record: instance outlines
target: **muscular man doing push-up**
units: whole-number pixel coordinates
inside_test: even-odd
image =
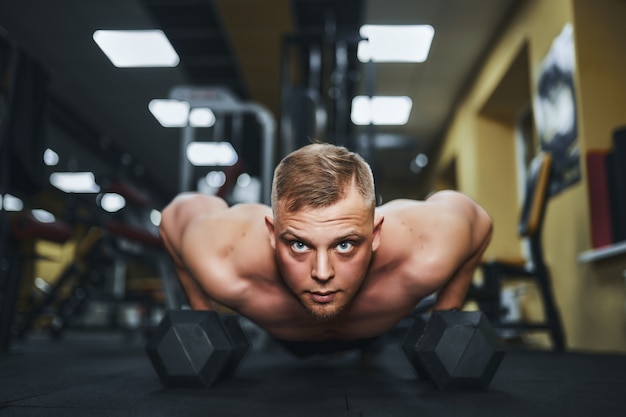
[[[213,310],[217,302],[246,317],[285,343],[336,341],[341,344],[371,339],[389,330],[410,313],[421,299],[433,293],[437,294],[434,310],[458,309],[462,307],[474,270],[490,240],[492,223],[487,213],[471,199],[457,192],[447,191],[434,193],[424,201],[394,200],[376,208],[373,176],[369,166],[360,156],[341,147],[319,143],[306,146],[286,156],[276,168],[272,188],[272,207],[255,204],[228,205],[217,197],[190,193],[178,195],[163,211],[160,233],[174,261],[180,281],[194,310]]]

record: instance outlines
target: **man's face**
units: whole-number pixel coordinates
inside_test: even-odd
[[[276,251],[278,264],[285,283],[291,290],[301,303],[314,316],[323,320],[334,318],[345,309],[361,287],[368,269],[372,253],[379,246],[379,235],[382,224],[382,216],[374,221],[371,209],[356,190],[352,189],[344,199],[329,207],[321,208],[306,208],[293,213],[277,210],[275,219],[266,218],[272,246]]]

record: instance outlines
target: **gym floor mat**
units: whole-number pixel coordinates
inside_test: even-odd
[[[438,391],[431,382],[419,380],[396,342],[390,342],[366,365],[355,351],[339,355],[297,359],[279,348],[252,350],[233,377],[218,382],[210,389],[164,389],[145,354],[143,340],[126,341],[120,333],[91,333],[69,332],[62,341],[55,342],[46,337],[35,335],[12,352],[0,355],[0,416],[208,416],[324,416],[494,416],[626,416],[626,403],[622,400],[626,389],[626,355],[578,353],[558,353],[518,349],[508,351],[489,389],[480,391]]]

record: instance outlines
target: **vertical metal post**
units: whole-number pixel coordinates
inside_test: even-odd
[[[257,104],[247,104],[246,109],[254,113],[262,127],[262,150],[261,179],[262,185],[261,194],[261,202],[267,205],[271,205],[271,186],[273,178],[273,173],[275,166],[275,159],[274,155],[276,147],[275,140],[276,128],[276,124],[271,112],[262,106]]]
[[[365,65],[366,72],[365,87],[366,94],[370,99],[375,96],[376,86],[376,64],[370,60]],[[376,132],[376,129],[374,124],[370,122],[367,127],[366,139],[364,149],[364,156],[369,162],[373,169],[375,164],[373,150]]]
[[[348,97],[348,56],[346,41],[338,41],[335,45],[335,60],[336,64],[332,76],[333,90],[335,95],[334,99],[335,103],[334,120],[334,137],[336,145],[348,146],[348,122],[349,104],[350,97]]]
[[[195,128],[188,125],[182,129],[180,155],[180,175],[179,192],[186,192],[191,190],[191,179],[193,171],[193,167],[187,158],[186,151],[189,144],[194,140]]]

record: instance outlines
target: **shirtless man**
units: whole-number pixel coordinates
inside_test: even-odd
[[[449,191],[435,193],[424,201],[398,200],[376,207],[373,177],[369,166],[361,157],[341,147],[327,144],[312,144],[297,150],[283,159],[276,169],[272,189],[272,208],[255,204],[241,204],[229,208],[223,200],[210,196],[190,193],[177,196],[163,211],[160,233],[174,261],[180,281],[194,310],[213,310],[217,302],[248,318],[279,340],[290,342],[350,341],[369,340],[389,330],[410,313],[421,299],[436,292],[435,310],[461,309],[474,270],[490,240],[492,223],[487,213],[473,201],[460,193]]]

